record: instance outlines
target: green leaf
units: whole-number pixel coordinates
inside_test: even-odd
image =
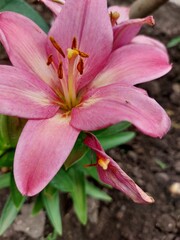
[[[87,223],[87,203],[85,185],[85,177],[84,173],[73,168],[70,168],[69,170],[71,178],[72,178],[73,186],[73,190],[71,193],[71,195],[73,202],[74,209],[77,216],[80,222],[84,225]]]
[[[6,11],[11,11],[19,13],[25,16],[26,16],[31,19],[37,24],[46,32],[50,29],[49,28],[45,21],[43,19],[39,14],[39,13],[34,10],[31,6],[22,0],[1,0],[0,6],[0,10],[1,12]]]
[[[5,188],[10,186],[10,180],[11,174],[10,173],[7,173],[0,175],[0,189]]]
[[[47,188],[43,191],[42,197],[44,206],[45,206],[46,212],[50,221],[56,232],[60,235],[62,235],[62,224],[60,212],[60,202],[59,195],[58,191],[53,189]]]
[[[0,167],[12,167],[13,163],[14,155],[14,148],[13,150],[11,149],[8,150],[4,152],[4,153],[0,155]]]
[[[80,161],[87,152],[88,151],[88,147],[83,143],[84,138],[82,137],[85,135],[81,134],[78,138],[69,156],[64,164],[65,168],[67,169],[77,162],[78,161]]]
[[[40,212],[43,208],[43,204],[41,196],[41,194],[39,194],[36,198],[32,211],[32,215],[34,216]]]
[[[169,166],[167,164],[158,159],[155,160],[155,161],[158,166],[162,169],[164,170]]]
[[[20,208],[16,208],[12,199],[10,195],[3,209],[0,220],[0,235],[2,235],[12,223],[15,219],[22,206],[23,202],[19,207]]]
[[[52,186],[59,190],[63,192],[71,192],[73,188],[73,185],[72,180],[68,174],[68,172],[62,168],[61,168],[59,172],[56,175],[51,182]]]
[[[19,191],[16,186],[14,179],[13,174],[11,174],[11,181],[10,186],[12,199],[14,203],[14,205],[16,206],[17,210],[22,204],[25,200],[26,199]]]
[[[175,46],[179,44],[180,44],[180,36],[178,36],[174,38],[168,43],[167,47],[168,45],[168,48],[174,47]]]
[[[124,122],[121,122],[112,126],[108,127],[108,128],[96,131],[94,131],[94,134],[98,137],[104,137],[116,134],[122,131],[127,129],[127,128],[131,126],[132,125],[128,122],[126,121],[122,121]]]
[[[99,188],[87,181],[86,182],[86,193],[90,196],[99,200],[110,202],[112,199],[108,194],[101,190]]]
[[[128,132],[123,132],[118,134],[105,137],[100,137],[98,138],[104,149],[107,150],[120,145],[123,144],[124,144],[131,140],[135,137],[135,133],[130,131],[129,132],[127,131]]]

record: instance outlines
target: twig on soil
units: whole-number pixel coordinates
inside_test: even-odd
[[[131,5],[130,12],[130,18],[140,18],[148,16],[150,14],[160,7],[160,6],[164,4],[169,0],[148,0],[150,1],[146,0],[137,0]]]

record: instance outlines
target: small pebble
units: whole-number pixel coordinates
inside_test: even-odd
[[[173,197],[174,196],[179,196],[180,194],[180,182],[176,182],[172,184],[171,185],[169,188],[169,190]]]

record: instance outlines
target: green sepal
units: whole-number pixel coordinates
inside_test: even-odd
[[[59,192],[55,189],[49,185],[46,187],[42,194],[42,198],[45,209],[48,217],[50,221],[56,232],[60,235],[62,235],[62,225],[60,209],[60,205]]]

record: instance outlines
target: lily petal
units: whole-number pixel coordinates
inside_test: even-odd
[[[128,7],[123,6],[123,7],[116,6],[112,6],[108,8],[108,12],[111,13],[118,12],[120,16],[117,21],[117,24],[119,24],[125,21],[129,20],[129,14],[130,8]]]
[[[60,12],[62,8],[62,5],[66,2],[63,0],[56,1],[50,0],[39,0],[42,2],[56,15],[58,15]]]
[[[51,85],[54,78],[54,72],[50,65],[49,68],[46,63],[47,62],[46,45],[47,38],[45,33],[32,21],[28,18],[16,13],[10,12],[4,12],[0,14],[0,40],[4,46],[9,57],[13,65],[15,66],[35,73],[42,79],[47,83]]]
[[[140,44],[147,44],[158,47],[162,50],[166,52],[167,52],[167,50],[164,44],[163,44],[159,41],[153,38],[145,36],[146,35],[139,35],[135,37],[134,37],[131,42],[131,43]]]
[[[62,10],[56,19],[49,33],[49,37],[52,36],[58,43],[61,47],[65,54],[72,45],[72,41],[74,37],[77,39],[78,48],[83,52],[87,53],[90,56],[84,60],[84,72],[82,76],[79,80],[77,88],[79,89],[88,84],[105,64],[106,60],[110,53],[112,49],[113,38],[113,34],[109,16],[107,12],[107,0],[77,0],[79,1],[70,0],[65,2]],[[50,40],[48,50],[49,54],[57,55],[55,48],[53,48]]]
[[[30,120],[26,125],[20,137],[16,150],[14,164],[14,170],[15,180],[18,188],[23,195],[33,196],[41,191],[49,182],[54,176],[63,164],[72,149],[77,138],[79,133],[80,132],[69,125],[69,119],[62,117],[59,113],[56,116],[50,119],[44,120]]]
[[[21,117],[24,118],[48,118],[54,116],[60,107],[52,103],[54,98],[55,101],[55,95],[49,86],[35,76],[31,73],[24,70],[20,69],[10,66],[0,65],[0,97],[1,101],[0,108],[0,113],[2,114]]]
[[[125,46],[113,52],[109,59],[106,67],[98,75],[94,80],[91,85],[91,87],[96,87],[105,86],[114,83],[119,83],[123,85],[130,86],[141,83],[153,80],[158,78],[164,75],[170,71],[172,67],[169,61],[168,54],[163,50],[158,47],[146,44],[130,44]]]
[[[113,28],[114,34],[114,39],[113,50],[117,49],[118,48],[131,42],[131,41],[139,32],[141,28],[144,24],[148,24],[152,26],[156,23],[155,22],[152,16],[148,16],[148,17],[140,19],[132,19],[124,22],[119,25],[118,25]]]
[[[170,127],[170,120],[163,108],[153,99],[149,97],[137,88],[123,86],[116,84],[97,89],[91,96],[86,95],[87,99],[78,107],[72,110],[72,116],[71,125],[77,128],[82,130],[89,131],[100,129],[117,123],[121,121],[128,121],[135,125],[138,129],[144,133],[153,137],[161,137],[166,134]]]
[[[93,150],[94,150],[97,155],[98,160],[97,161],[97,170],[100,178],[104,183],[108,184],[117,189],[121,191],[133,200],[134,202],[143,204],[152,203],[154,202],[154,199],[143,191],[119,166],[112,158],[105,153],[97,138],[93,135],[89,134],[84,143],[88,146]],[[104,166],[101,164],[104,160]]]

